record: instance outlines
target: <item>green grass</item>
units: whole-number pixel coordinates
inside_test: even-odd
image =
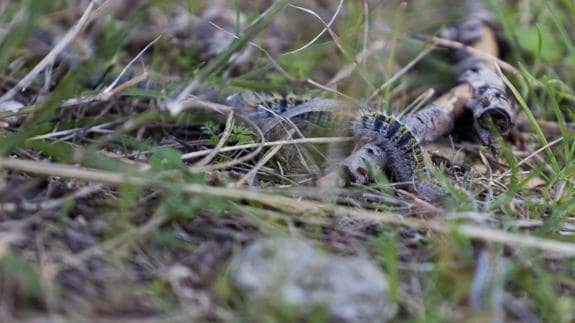
[[[56,64],[46,89],[44,72],[14,98],[26,107],[18,112],[0,111],[0,165],[11,165],[0,169],[0,307],[10,304],[6,320],[51,314],[83,319],[130,316],[175,319],[250,321],[266,310],[265,322],[292,322],[307,314],[312,322],[326,322],[325,308],[293,308],[281,303],[257,304],[246,301],[227,281],[227,264],[247,242],[262,236],[290,233],[321,241],[334,253],[369,255],[388,277],[390,299],[396,307],[394,320],[411,322],[488,321],[503,312],[507,321],[531,314],[546,322],[572,322],[575,318],[575,257],[552,257],[548,242],[561,242],[575,249],[575,108],[575,6],[568,0],[507,1],[501,8],[493,1],[484,1],[494,14],[509,48],[504,59],[520,70],[521,77],[510,77],[509,90],[518,101],[525,146],[499,138],[501,147],[495,157],[476,143],[453,138],[439,144],[449,157],[464,154],[457,162],[474,169],[485,167],[481,157],[498,160],[499,166],[482,173],[472,170],[460,178],[452,177],[444,167],[433,168],[434,179],[446,190],[441,223],[402,218],[429,207],[389,188],[388,180],[379,178],[372,186],[346,188],[340,204],[318,195],[302,156],[329,156],[327,145],[301,145],[301,152],[285,148],[258,171],[257,188],[233,187],[273,146],[249,158],[250,150],[217,153],[206,166],[193,165],[200,159],[181,161],[182,153],[216,147],[225,132],[226,114],[196,107],[171,117],[165,108],[191,93],[214,102],[243,89],[300,93],[332,98],[335,94],[313,86],[310,80],[325,84],[345,66],[357,67],[334,89],[362,102],[421,51],[426,42],[413,40],[415,34],[435,35],[444,26],[460,20],[461,11],[445,1],[430,0],[407,4],[369,1],[367,20],[371,23],[364,45],[364,9],[362,1],[346,1],[334,26],[335,39],[327,33],[306,49],[293,54],[283,54],[301,47],[324,28],[315,16],[287,5],[289,1],[275,0],[266,12],[260,1],[230,1],[233,17],[228,30],[241,35],[210,61],[202,60],[196,29],[188,28],[175,34],[168,31],[127,73],[128,79],[145,72],[158,88],[127,88],[104,102],[64,106],[64,100],[100,93],[139,51],[180,15],[198,18],[206,1],[182,1],[143,1],[121,13],[97,12],[92,23],[65,53],[82,52],[84,60],[72,65]],[[28,42],[40,29],[63,35],[83,13],[70,1],[8,1],[0,6],[0,93],[6,93],[43,58]],[[424,89],[447,90],[454,84],[448,51],[438,49],[380,92],[372,104],[377,108],[398,113]],[[225,147],[262,141],[253,125],[235,117]],[[488,252],[491,267],[485,269],[481,305],[475,309],[470,304],[479,275],[478,252]],[[412,248],[403,233],[406,227],[418,227],[427,240]],[[176,266],[184,266],[193,273],[177,287],[169,273]],[[360,63],[356,55],[380,39],[386,43],[383,48]],[[480,238],[464,228],[486,226],[502,235]],[[338,3],[323,7],[306,3],[327,22]],[[188,293],[202,295],[209,306],[198,312]],[[110,72],[94,90],[87,82],[109,68]],[[253,50],[246,61],[229,61],[245,48]],[[363,191],[377,194],[382,201],[366,201],[359,196]],[[515,301],[516,309],[498,305],[501,299]],[[340,217],[355,220],[341,229]],[[542,152],[524,162],[525,157],[545,146]],[[270,56],[250,45],[252,41],[263,47]],[[244,15],[250,22],[242,27],[238,20]],[[554,145],[549,145],[558,135],[564,138]],[[49,167],[25,161],[53,163]],[[322,167],[326,159],[313,160]]]

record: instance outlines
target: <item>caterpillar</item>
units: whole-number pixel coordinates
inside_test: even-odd
[[[247,91],[234,94],[226,98],[226,103],[230,106],[238,108],[246,116],[255,121],[261,121],[281,115],[285,113],[289,110],[309,102],[313,99],[308,96],[301,96],[291,93],[286,94],[251,92]],[[311,111],[297,115],[293,119],[305,120],[317,126],[325,126],[330,124],[332,120],[332,113],[327,113],[323,111]]]
[[[284,95],[276,93],[267,94],[269,93],[254,92],[248,91],[246,92],[242,92],[229,96],[226,100],[227,104],[231,106],[241,108],[262,110],[268,112],[269,116],[273,115],[273,113],[278,114],[284,113],[288,109],[309,101],[312,98],[308,97],[300,96],[290,93]]]
[[[389,171],[396,182],[409,182],[413,180],[425,171],[425,164],[423,155],[423,151],[419,142],[406,125],[400,121],[391,116],[373,112],[361,115],[353,121],[351,126],[353,135],[362,137],[366,136],[385,153],[385,170]]]

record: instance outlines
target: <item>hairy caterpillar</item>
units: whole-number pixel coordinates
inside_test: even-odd
[[[301,96],[291,93],[286,94],[251,92],[250,91],[237,93],[227,97],[226,102],[229,105],[240,109],[246,116],[255,121],[261,121],[281,115],[288,111],[311,101],[311,97],[307,96]],[[304,120],[318,126],[324,126],[329,125],[332,120],[332,114],[321,111],[312,111],[300,114],[292,119]]]
[[[384,168],[391,173],[394,180],[400,182],[407,182],[412,181],[422,173],[425,169],[425,165],[421,146],[410,130],[398,120],[390,116],[377,113],[368,113],[360,116],[352,122],[352,133],[356,136],[368,137],[371,141],[382,150],[385,155],[382,159],[384,162]]]
[[[289,108],[291,108],[309,101],[309,97],[298,96],[292,93],[281,95],[283,94],[273,93],[269,94],[267,93],[253,92],[249,91],[247,92],[242,92],[229,96],[226,100],[227,103],[232,106],[242,108],[255,108],[268,109],[278,114],[285,112]]]

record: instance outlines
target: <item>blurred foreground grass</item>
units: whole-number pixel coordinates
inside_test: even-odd
[[[298,320],[298,309],[277,307],[264,313],[261,304],[251,304],[237,294],[226,279],[226,267],[231,256],[245,244],[260,236],[301,235],[323,242],[332,253],[367,255],[387,273],[390,298],[396,305],[395,321],[525,321],[572,322],[575,318],[575,134],[573,130],[575,91],[575,6],[568,0],[485,1],[502,27],[507,44],[503,58],[522,72],[511,80],[523,99],[522,115],[531,114],[541,127],[523,121],[523,142],[506,142],[494,162],[488,151],[467,140],[444,145],[454,159],[463,153],[461,163],[472,170],[456,180],[438,175],[454,198],[443,215],[447,220],[416,247],[409,244],[398,223],[425,229],[425,222],[396,216],[413,212],[414,202],[397,196],[383,179],[371,187],[357,188],[343,194],[351,199],[360,191],[381,194],[381,201],[364,211],[360,203],[324,201],[310,184],[311,175],[291,166],[295,158],[274,160],[260,170],[257,191],[233,185],[254,166],[248,159],[253,150],[232,150],[202,159],[182,160],[183,154],[217,147],[229,115],[192,110],[173,117],[164,108],[192,80],[200,81],[192,93],[212,100],[245,89],[332,96],[323,86],[349,65],[354,71],[337,83],[338,92],[362,101],[425,48],[413,35],[437,33],[441,28],[462,18],[456,1],[344,1],[333,28],[337,38],[327,32],[308,45],[325,27],[314,15],[281,1],[123,1],[95,2],[90,22],[53,63],[11,98],[2,97],[0,107],[19,104],[26,107],[16,112],[0,110],[0,322],[47,317],[81,320],[142,318],[171,321],[194,320],[284,322]],[[76,23],[91,2],[78,0],[0,1],[0,93],[5,94],[29,73]],[[378,95],[376,108],[397,114],[428,87],[439,93],[454,85],[448,51],[437,49]],[[161,36],[124,74],[121,83],[144,74],[147,86],[132,86],[108,98],[84,104],[63,104],[68,100],[102,93],[144,47]],[[228,32],[242,35],[218,55],[206,56],[216,33],[220,17],[205,18],[207,7],[228,13]],[[257,132],[237,117],[223,146],[245,145],[261,141]],[[328,22],[338,7],[338,1],[298,1]],[[571,253],[571,257],[554,254],[554,240]],[[173,276],[175,266],[184,266],[190,271],[184,278]],[[319,309],[308,321],[325,321]],[[259,160],[271,147],[251,156]],[[374,51],[364,59],[359,52]],[[478,203],[481,213],[472,209]]]

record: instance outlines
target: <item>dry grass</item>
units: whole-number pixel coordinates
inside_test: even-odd
[[[408,4],[392,1],[239,1],[95,1],[69,0],[0,2],[0,156],[0,321],[36,319],[114,321],[142,318],[152,321],[253,321],[253,312],[227,281],[226,270],[230,258],[245,244],[261,236],[289,234],[322,241],[331,252],[368,256],[385,271],[390,285],[389,299],[397,304],[396,321],[532,320],[564,322],[575,320],[575,174],[573,114],[575,55],[575,7],[567,1],[486,2],[502,26],[501,35],[508,41],[503,56],[497,59],[522,110],[509,138],[499,138],[497,155],[480,145],[463,124],[426,149],[434,181],[447,192],[440,203],[432,203],[392,185],[379,173],[374,184],[341,188],[316,188],[315,181],[328,170],[336,149],[350,142],[342,120],[320,128],[285,122],[271,130],[244,116],[225,104],[225,96],[244,90],[291,92],[355,103],[368,102],[373,108],[397,115],[411,112],[454,86],[451,50],[463,45],[434,37],[443,26],[460,20],[462,13],[449,2],[431,0]],[[290,321],[273,311],[263,316],[271,322]],[[224,16],[205,18],[212,5]]]

